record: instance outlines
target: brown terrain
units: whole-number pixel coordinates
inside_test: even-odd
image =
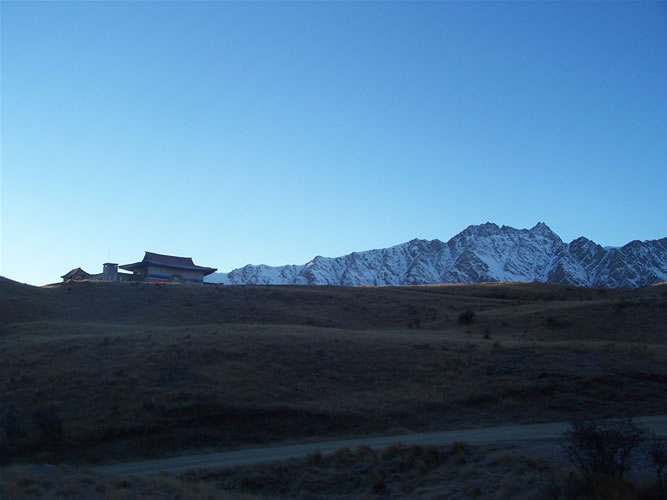
[[[331,287],[180,285],[86,282],[34,287],[0,279],[0,458],[5,465],[27,463],[102,463],[275,444],[420,431],[461,429],[481,426],[566,420],[583,416],[655,415],[667,413],[667,286],[661,285],[634,290],[591,289],[537,283],[453,285],[402,287]]]
[[[517,449],[491,446],[485,447],[472,447],[461,442],[444,447],[404,445],[398,444],[376,451],[366,446],[340,449],[329,455],[314,453],[301,458],[279,463],[211,470],[197,470],[178,475],[163,475],[119,477],[100,474],[94,471],[67,466],[10,466],[0,471],[0,491],[7,499],[44,498],[82,498],[94,500],[115,499],[180,499],[261,500],[294,499],[311,500],[328,498],[343,499],[366,499],[378,497],[388,499],[453,500],[474,498],[543,500],[556,497],[549,485],[550,477],[559,478],[560,471],[546,460],[529,456]],[[605,497],[629,500],[621,484],[620,495]]]

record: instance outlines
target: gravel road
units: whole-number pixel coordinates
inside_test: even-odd
[[[217,468],[273,462],[302,457],[320,450],[321,454],[329,454],[342,447],[354,448],[362,444],[368,445],[374,449],[381,449],[396,443],[443,446],[456,441],[461,441],[472,445],[503,444],[521,447],[532,453],[552,457],[560,453],[560,443],[563,433],[569,425],[565,422],[517,425],[439,432],[408,434],[379,437],[317,442],[303,444],[258,448],[252,448],[232,451],[121,463],[92,467],[96,472],[118,475],[132,475],[151,474],[160,472],[177,473],[195,469]],[[659,436],[667,439],[667,415],[636,418]]]

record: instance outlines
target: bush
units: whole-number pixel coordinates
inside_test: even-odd
[[[464,325],[470,324],[474,322],[475,314],[475,312],[471,310],[467,310],[463,312],[458,316],[458,323]]]
[[[379,452],[379,457],[381,461],[388,461],[394,459],[402,453],[404,445],[401,443],[395,443],[385,448]]]
[[[440,464],[441,460],[441,455],[440,451],[437,447],[433,446],[425,446],[423,455],[424,461],[427,465],[432,465],[436,466]]]
[[[371,447],[365,444],[361,444],[363,445],[359,445],[356,449],[356,455],[361,458],[364,458],[371,457],[374,455],[373,451]]]
[[[665,487],[664,480],[664,469],[667,462],[667,447],[664,441],[660,441],[655,438],[650,449],[650,455],[656,470],[658,487],[658,488],[664,498]]]
[[[0,427],[4,429],[7,440],[26,436],[26,429],[24,421],[18,414],[14,408],[10,407],[5,417],[0,422]]]
[[[386,488],[386,485],[383,477],[381,476],[376,476],[373,483],[372,488],[372,492],[376,494],[378,494],[384,492]]]
[[[45,443],[54,444],[58,444],[62,438],[62,422],[56,412],[55,408],[50,406],[36,409],[33,414],[33,420],[36,426],[40,431],[42,439]]]
[[[588,478],[584,478],[580,476],[571,475],[568,477],[552,477],[551,482],[544,487],[543,494],[543,498],[550,500],[588,499],[599,500],[638,500],[643,497],[638,490],[632,481],[616,477],[604,476],[593,476]]]
[[[633,451],[647,438],[647,430],[641,425],[636,423],[630,418],[615,420],[587,419],[572,422],[570,430],[564,432],[564,442],[563,447],[565,455],[584,476],[589,479],[598,476],[607,476],[620,478],[632,467]]]
[[[569,326],[569,322],[553,316],[549,315],[547,318],[547,325],[552,328],[563,328]]]
[[[318,465],[322,464],[323,460],[322,452],[318,450],[308,455],[307,458],[308,463],[312,465]]]

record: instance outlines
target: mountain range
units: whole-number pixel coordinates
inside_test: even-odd
[[[227,273],[214,273],[207,278],[208,282],[231,284],[286,284],[309,285],[406,285],[448,283],[534,281],[598,287],[633,288],[667,281],[667,238],[647,241],[633,241],[621,247],[603,247],[582,236],[566,244],[544,222],[540,222],[530,229],[520,229],[488,223],[471,226],[447,241],[415,239],[392,247],[352,253],[344,256],[332,258],[318,256],[303,265],[270,266],[262,265],[247,265]]]

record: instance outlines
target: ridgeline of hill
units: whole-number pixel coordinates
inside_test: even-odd
[[[4,462],[47,459],[104,461],[231,448],[236,446],[409,430],[450,429],[482,425],[565,419],[584,414],[611,415],[665,413],[667,406],[667,286],[656,286],[633,290],[593,289],[535,283],[396,287],[202,286],[80,282],[37,288],[2,279],[0,283],[0,456]]]

